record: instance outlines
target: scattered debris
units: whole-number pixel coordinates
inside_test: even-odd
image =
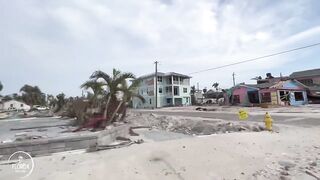
[[[132,124],[132,128],[130,129],[130,133],[133,137],[139,135],[133,131],[134,128],[139,127],[149,128],[150,127],[161,130],[169,131],[170,132],[181,133],[189,135],[206,135],[226,133],[243,131],[250,132],[254,131],[255,132],[259,132],[265,130],[265,128],[257,123],[253,124],[245,122],[230,122],[215,120],[200,120],[196,118],[191,118],[171,116],[163,116],[157,115],[150,113],[152,114],[135,114],[127,118],[130,123]]]
[[[320,177],[316,176],[315,174],[310,171],[306,170],[305,173],[317,179],[318,180],[320,180]]]
[[[140,144],[144,143],[144,140],[142,139],[140,139],[133,141],[129,139],[129,140],[124,141],[116,144],[108,145],[98,145],[90,147],[87,150],[87,152],[91,152],[103,150],[112,149],[120,148],[129,146],[135,144]]]

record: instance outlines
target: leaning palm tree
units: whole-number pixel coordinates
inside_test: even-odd
[[[120,71],[116,69],[113,69],[113,72],[112,76],[110,76],[104,72],[102,71],[96,71],[92,74],[90,78],[93,80],[97,81],[102,80],[102,81],[106,86],[106,91],[107,93],[106,98],[106,102],[104,111],[103,116],[104,119],[107,119],[112,116],[110,116],[109,108],[110,102],[112,99],[116,99],[118,93],[122,91],[121,87],[123,84],[123,82],[129,79],[135,79],[135,76],[131,73],[123,73]]]
[[[132,80],[130,86],[128,86],[127,81],[123,81],[121,85],[121,94],[122,96],[120,101],[119,101],[116,109],[113,113],[110,120],[113,121],[115,121],[115,119],[114,119],[117,112],[119,111],[120,107],[123,107],[121,111],[122,117],[121,115],[121,120],[123,120],[126,115],[127,107],[129,103],[130,102],[131,102],[133,98],[137,98],[141,100],[144,104],[145,102],[145,98],[137,93],[137,89],[139,86],[141,82],[141,80],[139,79],[134,79],[136,80]]]

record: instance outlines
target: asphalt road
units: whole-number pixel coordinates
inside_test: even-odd
[[[238,114],[236,113],[233,114],[224,112],[214,112],[192,111],[187,112],[175,111],[170,111],[144,110],[132,110],[132,112],[148,113],[152,113],[160,115],[175,116],[196,117],[208,118],[217,119],[221,119],[229,121],[239,121],[238,118]],[[294,125],[304,127],[320,126],[320,113],[318,117],[308,117],[298,116],[300,117],[292,116],[285,116],[278,113],[276,114],[278,115],[272,115],[273,123],[276,124],[281,124]],[[260,122],[264,122],[264,115],[249,115],[248,121]]]

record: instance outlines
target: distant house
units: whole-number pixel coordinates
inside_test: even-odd
[[[269,84],[270,85],[269,87],[261,88],[259,92],[260,94],[260,102],[265,104],[280,105],[282,106],[289,105],[295,106],[308,104],[307,92],[307,88],[301,83],[295,80],[288,80],[284,81],[281,81],[273,85]]]
[[[6,101],[2,102],[2,106],[0,106],[2,109],[3,110],[22,110],[26,111],[30,110],[31,107],[23,102],[18,101],[14,100],[8,100],[10,101]]]
[[[306,70],[304,71],[293,72],[289,77],[297,80],[306,86],[307,86],[308,91],[307,89],[308,98],[313,101],[317,101],[320,102],[320,69],[314,69],[310,70]]]
[[[145,98],[146,102],[142,103],[139,99],[133,97],[133,108],[156,108],[156,103],[155,105],[156,99],[155,95],[157,91],[157,107],[174,106],[182,106],[191,105],[190,86],[190,76],[185,75],[173,72],[166,73],[158,72],[157,75],[157,80],[155,74],[155,73],[138,77],[142,81],[138,89],[137,88],[137,93]],[[157,90],[156,87],[156,82],[157,84]]]
[[[254,104],[258,104],[260,103],[259,94],[259,88],[244,84],[239,84],[237,85],[231,89],[231,96],[229,101],[231,104],[245,106],[253,106]]]
[[[286,80],[282,81],[270,83],[254,84],[256,85],[248,84],[239,84],[231,89],[231,94],[230,101],[232,104],[244,106],[253,106],[261,104],[281,105],[282,106],[290,105],[295,106],[301,105],[308,104],[307,91],[306,86],[299,82],[295,80]]]

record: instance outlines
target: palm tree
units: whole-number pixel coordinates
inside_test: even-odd
[[[120,71],[116,69],[113,69],[113,73],[112,76],[110,76],[106,73],[102,71],[96,71],[89,77],[93,80],[97,81],[102,80],[102,83],[106,85],[106,93],[107,91],[106,99],[105,110],[104,108],[103,118],[106,119],[109,117],[109,105],[111,100],[117,99],[117,94],[122,91],[121,86],[123,86],[124,82],[129,79],[135,79],[135,76],[131,73],[123,73]]]
[[[212,88],[213,86],[216,90],[217,92],[219,90],[219,86],[218,88],[219,84],[220,83],[215,82],[214,84],[213,82]]]
[[[129,102],[131,102],[133,98],[137,98],[141,100],[144,104],[145,102],[145,98],[137,93],[137,89],[139,86],[141,82],[141,80],[140,79],[136,79],[131,81],[132,82],[129,87],[126,81],[123,81],[121,88],[122,95],[122,99],[119,103],[118,101],[118,105],[115,111],[113,111],[113,113],[111,117],[111,121],[115,121],[114,117],[119,110],[122,105],[123,108],[121,114],[122,114],[121,119],[122,120],[125,118],[127,109]]]
[[[86,90],[90,89],[94,92],[93,93],[92,97],[88,98],[92,100],[92,104],[94,105],[98,105],[98,108],[100,108],[100,104],[99,99],[105,95],[104,87],[106,84],[102,82],[99,82],[95,80],[91,79],[82,84],[80,87],[86,89]]]

